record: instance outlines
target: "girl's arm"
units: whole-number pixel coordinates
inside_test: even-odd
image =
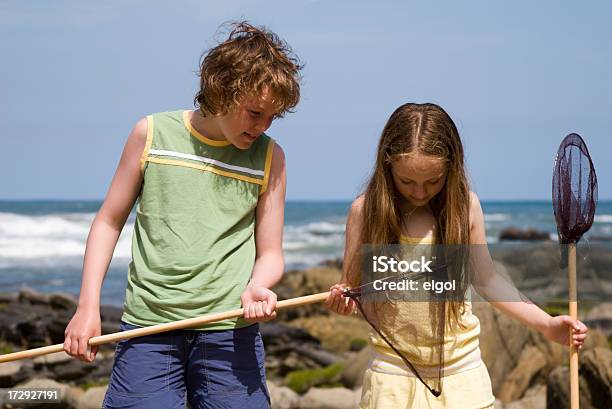
[[[120,233],[141,189],[142,177],[140,166],[140,159],[146,142],[147,124],[146,119],[141,119],[135,126],[128,138],[115,174],[102,206],[95,217],[88,236],[85,251],[81,286],[77,309],[65,331],[64,350],[70,355],[84,361],[89,362],[94,360],[98,347],[88,348],[88,342],[90,338],[101,334],[100,311],[100,293],[103,280],[108,268]]]
[[[256,250],[256,257],[250,281],[240,298],[244,309],[244,318],[250,321],[265,321],[276,318],[275,310],[277,298],[275,293],[270,290],[282,277],[284,270],[284,261],[282,247],[282,238],[284,218],[284,212],[286,185],[286,173],[284,152],[280,146],[275,144],[273,151],[269,178],[267,190],[260,196],[256,211],[256,226],[255,230]]]
[[[340,282],[330,288],[331,293],[325,302],[325,306],[329,309],[339,314],[348,315],[355,311],[356,305],[355,300],[341,296],[344,287],[357,285],[356,271],[351,271],[354,267],[354,257],[357,256],[360,244],[360,238],[362,227],[362,213],[364,197],[360,195],[352,204],[347,221],[345,235],[345,249],[344,253],[342,274]]]
[[[573,343],[580,348],[584,342],[588,328],[581,322],[573,319],[567,315],[552,317],[533,303],[520,301],[508,301],[512,300],[520,300],[519,291],[496,272],[486,244],[484,218],[481,206],[477,196],[471,191],[470,216],[471,253],[475,255],[472,259],[475,261],[474,268],[475,273],[474,286],[481,295],[495,307],[501,311],[528,326],[540,332],[547,338],[560,344],[569,346],[569,334],[568,327],[573,328]]]

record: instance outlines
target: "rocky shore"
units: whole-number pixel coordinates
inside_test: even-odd
[[[321,304],[280,311],[277,321],[261,324],[261,330],[266,347],[266,366],[274,409],[356,408],[360,398],[361,377],[368,364],[371,351],[367,345],[368,325],[357,316],[344,317],[329,313]],[[568,407],[568,383],[567,350],[546,340],[539,334],[503,315],[486,303],[476,302],[473,308],[481,323],[480,348],[492,380],[497,409],[562,409]],[[0,364],[0,388],[43,388],[56,387],[60,389],[62,404],[47,407],[87,409],[100,407],[113,361],[114,345],[102,346],[95,361],[88,364],[73,359],[62,353],[8,363]],[[23,288],[19,293],[0,293],[0,354],[63,342],[64,330],[76,307],[76,298],[68,294],[43,294]],[[612,401],[612,352],[610,345],[612,338],[612,303],[597,302],[582,310],[582,318],[590,328],[588,340],[580,355],[581,408],[609,408]],[[341,277],[337,261],[324,266],[303,271],[289,271],[274,291],[283,299],[325,291]],[[516,262],[516,257],[502,252],[496,255],[505,262],[497,268],[535,293],[550,291],[550,297],[561,291],[554,282],[531,271],[530,267]],[[105,305],[101,310],[103,333],[118,332],[121,309]],[[562,312],[562,303],[543,306],[553,314]],[[612,261],[603,256],[596,261],[612,266]],[[15,408],[20,406],[0,402],[0,407]],[[559,262],[552,258],[548,262]]]

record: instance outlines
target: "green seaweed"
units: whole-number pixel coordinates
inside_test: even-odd
[[[80,389],[87,390],[93,387],[105,386],[108,385],[108,379],[102,378],[98,379],[90,380],[84,383],[79,385]]]
[[[567,315],[568,313],[568,303],[569,302],[560,300],[558,301],[552,301],[550,302],[545,306],[542,309],[552,316]]]
[[[0,354],[6,354],[11,353],[16,351],[12,344],[7,341],[4,336],[0,336]]]
[[[338,386],[341,373],[345,365],[341,363],[337,363],[321,368],[306,370],[299,370],[291,372],[285,377],[285,382],[288,387],[297,393],[302,394],[312,387],[316,386],[325,387],[331,387]]]
[[[368,345],[368,341],[366,339],[360,338],[353,338],[355,339],[351,339],[349,349],[352,351],[359,351]]]

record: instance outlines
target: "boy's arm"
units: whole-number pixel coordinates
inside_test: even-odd
[[[119,236],[127,218],[140,192],[142,181],[142,175],[140,167],[140,159],[146,142],[147,124],[146,119],[141,119],[135,126],[128,138],[118,166],[105,199],[92,224],[87,240],[84,258],[82,281],[77,310],[65,331],[64,349],[67,353],[84,361],[92,362],[95,357],[98,347],[93,347],[90,352],[87,345],[89,338],[100,335],[100,293],[103,280],[109,265]]]
[[[285,155],[281,147],[275,143],[273,151],[267,190],[260,196],[256,211],[256,226],[255,230],[256,250],[256,258],[250,281],[241,298],[245,311],[244,316],[248,321],[263,321],[275,318],[276,294],[269,289],[281,280],[284,270],[284,260],[282,246],[286,181]]]
[[[489,303],[504,313],[532,328],[542,333],[549,339],[569,347],[569,336],[568,327],[573,328],[573,343],[580,348],[586,337],[587,327],[581,322],[566,315],[552,317],[533,303],[520,301],[519,291],[496,272],[487,247],[483,212],[477,196],[471,191],[470,210],[470,220],[471,252],[474,263],[474,287]]]

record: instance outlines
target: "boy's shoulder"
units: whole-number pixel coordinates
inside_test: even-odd
[[[189,110],[185,109],[174,109],[172,110],[171,110],[156,112],[148,114],[147,117],[152,117],[156,118],[165,117],[180,118],[182,119],[183,114]]]
[[[158,132],[174,134],[177,132],[181,132],[190,128],[188,121],[189,121],[188,117],[189,109],[175,109],[173,110],[161,111],[148,114],[146,117],[148,127],[157,134]]]

